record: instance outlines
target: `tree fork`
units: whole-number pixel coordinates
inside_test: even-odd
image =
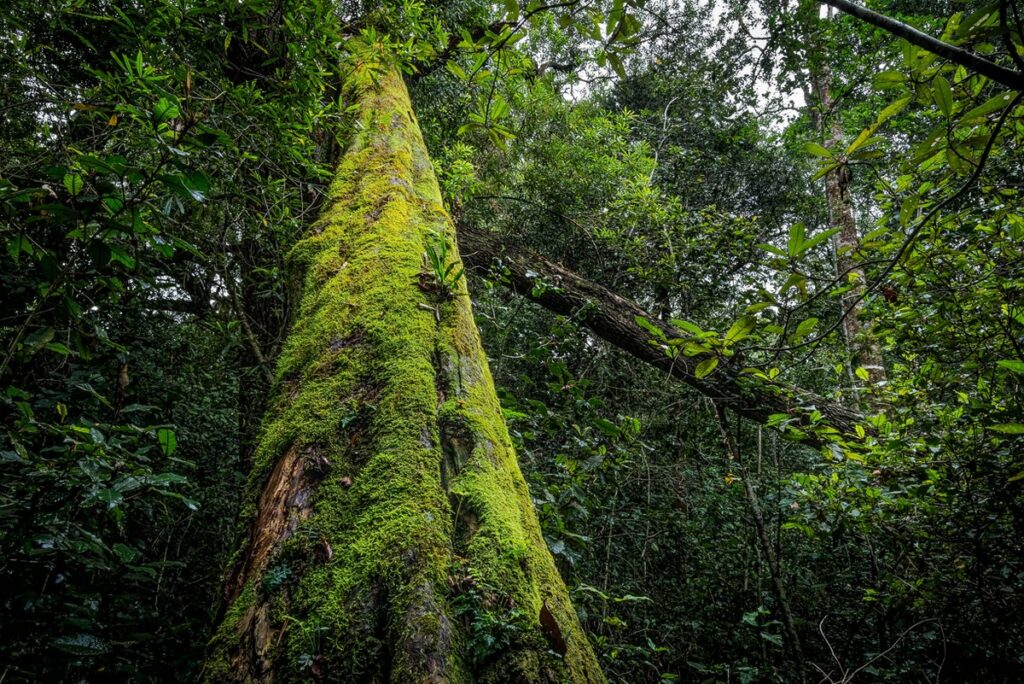
[[[226,589],[226,613],[214,637],[204,674],[208,681],[483,682],[601,682],[605,681],[542,536],[532,502],[516,461],[475,324],[464,279],[448,283],[427,267],[426,251],[456,240],[402,78],[393,68],[382,74],[376,85],[355,91],[359,109],[356,133],[341,162],[320,221],[289,255],[290,264],[303,278],[301,299],[277,367],[272,398],[263,426],[243,514],[248,540],[235,555]],[[458,272],[459,256],[453,247],[446,252]]]
[[[696,367],[704,357],[669,356],[653,341],[651,333],[636,321],[642,319],[661,330],[667,339],[684,338],[686,334],[653,316],[635,303],[600,285],[589,281],[567,269],[539,255],[505,243],[499,237],[460,224],[459,237],[464,262],[470,270],[485,275],[495,270],[499,275],[499,281],[517,293],[559,314],[572,316],[602,339],[687,385],[743,417],[765,424],[773,414],[786,414],[796,420],[789,425],[805,432],[805,443],[822,446],[828,443],[828,434],[851,435],[863,418],[859,413],[809,391],[740,374],[726,364],[709,376],[701,379],[696,376]],[[818,410],[823,419],[813,424],[809,415]]]

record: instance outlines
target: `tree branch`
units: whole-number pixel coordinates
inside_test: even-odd
[[[843,12],[884,30],[930,52],[970,69],[994,81],[1014,90],[1024,91],[1024,73],[1003,67],[978,55],[935,38],[893,18],[880,14],[848,0],[818,0],[824,4],[829,5]]]
[[[569,270],[534,253],[502,242],[498,237],[460,224],[458,232],[462,259],[468,270],[485,275],[496,269],[501,275],[501,282],[515,292],[558,314],[573,316],[597,336],[687,385],[743,417],[765,424],[773,413],[791,416],[790,426],[807,433],[806,443],[822,446],[829,442],[823,428],[832,428],[841,435],[853,434],[862,416],[855,411],[808,391],[742,374],[724,358],[718,370],[703,379],[696,376],[696,366],[708,356],[687,357],[681,353],[672,359],[652,339],[652,333],[636,322],[639,318],[660,329],[668,340],[688,337],[685,333],[659,320],[636,304],[599,284],[588,281]],[[821,412],[821,419],[813,423],[810,416],[815,411]]]

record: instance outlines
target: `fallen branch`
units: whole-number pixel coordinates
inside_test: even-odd
[[[846,436],[855,434],[855,426],[864,419],[858,412],[806,390],[742,373],[724,358],[718,369],[707,377],[697,378],[696,367],[707,355],[691,357],[679,354],[672,358],[652,338],[652,333],[636,321],[643,320],[661,330],[667,339],[686,338],[687,334],[657,319],[635,303],[596,283],[587,280],[567,269],[534,253],[505,243],[498,236],[460,225],[458,233],[463,262],[470,271],[486,275],[496,270],[501,282],[515,292],[556,313],[573,317],[597,336],[692,388],[739,415],[761,423],[776,423],[770,417],[777,414],[787,414],[786,429],[791,434],[803,434],[805,443],[821,447],[829,443],[829,435]],[[821,417],[811,421],[816,411]]]

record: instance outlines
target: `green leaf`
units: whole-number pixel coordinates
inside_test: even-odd
[[[968,37],[975,28],[983,26],[992,22],[998,18],[998,13],[997,11],[998,3],[990,3],[984,5],[964,19],[959,25],[953,35],[956,39],[961,40]]]
[[[815,142],[809,142],[805,145],[805,149],[810,153],[816,156],[826,158],[831,158],[835,155],[825,147]]]
[[[820,319],[812,317],[804,320],[797,327],[794,334],[797,338],[802,338],[811,333],[818,323]]]
[[[18,261],[19,254],[23,252],[30,255],[34,254],[34,248],[26,235],[18,234],[7,241],[6,248],[12,260]]]
[[[848,148],[846,149],[845,154],[849,155],[867,143],[875,131],[877,127],[874,125],[864,129]]]
[[[904,200],[901,204],[899,217],[900,225],[904,227],[908,225],[909,222],[920,203],[920,198],[916,195],[911,195]]]
[[[890,118],[904,109],[911,100],[911,96],[907,96],[891,103],[880,112],[875,122],[870,126],[864,129],[851,145],[846,149],[846,154],[849,155],[864,146],[878,142],[878,139],[872,137],[877,130]]]
[[[999,424],[990,426],[987,428],[992,431],[1005,434],[1020,435],[1024,434],[1024,424],[1018,423],[1007,423],[1003,424]]]
[[[1016,360],[1000,360],[996,364],[1011,371],[1017,373],[1024,374],[1024,361]]]
[[[177,492],[165,490],[158,490],[161,495],[169,498],[181,501],[188,509],[194,511],[198,510],[200,506],[199,502],[183,495]]]
[[[82,191],[84,187],[84,181],[81,175],[76,173],[68,173],[63,178],[63,185],[70,195],[75,196],[79,195]]]
[[[684,341],[684,353],[688,356],[695,356],[707,353],[711,351],[710,345],[706,343],[690,340]]]
[[[162,473],[150,476],[146,479],[149,484],[155,486],[163,487],[174,484],[184,484],[189,481],[186,477],[176,473]]]
[[[634,320],[641,328],[652,334],[655,339],[664,342],[668,340],[664,332],[658,327],[642,316],[636,316]]]
[[[120,198],[112,197],[104,197],[102,200],[103,207],[108,211],[110,215],[114,215],[120,212],[124,208],[124,203]]]
[[[70,354],[71,350],[65,345],[61,343],[53,342],[49,342],[45,346],[48,350],[53,351],[61,355],[66,356]]]
[[[448,62],[446,65],[447,70],[459,79],[463,81],[469,80],[466,73],[454,60]]]
[[[727,332],[724,339],[725,345],[733,344],[748,336],[754,329],[756,325],[756,321],[753,316],[745,316],[734,322]]]
[[[115,508],[123,502],[123,494],[115,489],[105,488],[96,493],[96,498],[100,501],[107,504],[108,510]]]
[[[173,430],[166,428],[161,428],[157,430],[157,437],[162,450],[165,456],[169,457],[173,455],[177,445],[175,432]]]
[[[703,379],[712,373],[717,367],[719,363],[719,359],[716,357],[711,357],[698,364],[694,372],[695,377],[698,379]]]
[[[164,123],[179,116],[181,111],[176,104],[167,98],[161,98],[153,108],[153,116],[156,123],[159,124]]]
[[[951,116],[953,102],[951,89],[948,80],[939,75],[935,77],[932,85],[936,103],[939,107],[940,111],[947,117]]]
[[[117,262],[130,269],[135,267],[135,259],[130,255],[120,246],[110,244],[108,247],[110,251],[110,261]]]
[[[902,88],[905,84],[905,76],[903,72],[895,70],[887,70],[876,75],[873,81],[874,88],[878,90],[883,90],[897,88]]]
[[[889,119],[903,110],[908,105],[912,98],[911,96],[907,96],[891,103],[881,111],[876,120],[874,128],[876,129],[883,124]]]
[[[804,523],[792,522],[786,522],[781,525],[781,529],[793,529],[804,533],[809,538],[813,538],[816,533],[814,529]]]
[[[51,342],[55,335],[55,329],[51,327],[36,329],[24,339],[24,347],[31,351],[34,351]]]
[[[1003,313],[1024,327],[1024,308],[1012,308],[1004,304],[1002,308]]]
[[[789,256],[794,257],[802,253],[805,239],[805,227],[803,223],[797,222],[789,226],[789,234],[787,244],[787,252]]]
[[[682,319],[670,319],[670,323],[674,326],[694,335],[699,335],[705,332],[700,327],[693,323]]]
[[[613,70],[620,79],[625,79],[627,76],[623,63],[617,54],[610,52],[607,55],[607,61]]]
[[[772,254],[782,257],[787,257],[788,255],[785,251],[780,248],[770,244],[766,243],[760,243],[755,246]]]
[[[801,249],[801,253],[809,251],[826,240],[827,240],[836,234],[841,230],[838,228],[834,228],[822,232],[805,241]]]
[[[967,112],[960,120],[959,125],[963,125],[975,119],[986,116],[994,112],[1002,110],[1013,100],[1014,96],[1013,92],[1005,92],[991,98],[981,105]]]
[[[868,381],[870,378],[869,372],[864,367],[858,367],[855,371],[855,375],[863,381]]]
[[[138,552],[133,548],[122,543],[115,543],[112,548],[115,555],[123,562],[128,563],[134,560],[138,556]]]
[[[620,428],[610,421],[602,418],[598,418],[594,421],[594,425],[600,429],[607,437],[616,437],[622,434]]]
[[[820,169],[812,176],[811,180],[814,181],[818,180],[825,176],[829,173],[841,167],[842,165],[840,162],[835,164],[830,164]]]

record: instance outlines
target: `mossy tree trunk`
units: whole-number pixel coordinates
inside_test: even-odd
[[[360,106],[355,136],[340,165],[322,219],[290,254],[297,273],[303,274],[301,302],[277,367],[275,386],[256,455],[244,519],[249,525],[248,541],[236,556],[226,590],[226,612],[212,643],[205,674],[209,681],[470,682],[603,682],[603,677],[545,543],[503,421],[463,280],[439,284],[424,255],[448,245],[447,261],[458,264],[453,225],[444,210],[433,171],[401,76],[394,70],[356,96]]]

